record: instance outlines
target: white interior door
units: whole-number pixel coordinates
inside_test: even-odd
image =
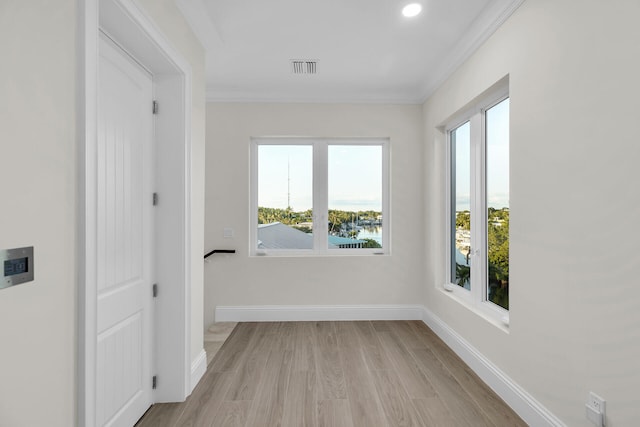
[[[96,426],[132,426],[153,403],[152,390],[152,289],[154,275],[153,258],[153,208],[152,204],[153,184],[153,125],[152,106],[153,86],[151,76],[111,41],[102,35],[99,46],[98,131],[97,152],[97,333]]]

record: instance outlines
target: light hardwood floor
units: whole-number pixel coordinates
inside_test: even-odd
[[[229,336],[237,324],[236,322],[218,322],[213,324],[204,332],[204,350],[206,351],[207,359],[207,366],[212,362],[215,356]]]
[[[210,364],[205,376],[185,403],[154,405],[138,423],[138,427],[190,426],[281,426],[286,427],[319,426],[349,427],[406,426],[526,426],[524,422],[493,392],[421,321],[363,321],[359,322],[305,322],[239,323]]]

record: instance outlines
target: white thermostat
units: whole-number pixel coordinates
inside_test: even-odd
[[[34,250],[32,246],[30,247],[16,248],[12,249],[0,250],[0,262],[2,265],[3,276],[0,282],[0,289],[9,287],[34,280]]]

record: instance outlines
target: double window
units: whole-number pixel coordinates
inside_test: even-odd
[[[504,315],[509,307],[509,99],[504,90],[490,98],[482,107],[470,110],[447,128],[448,164],[448,255],[447,259],[448,269],[446,289],[463,297],[491,312]]]
[[[253,255],[383,254],[388,252],[389,245],[388,208],[388,139],[360,139],[254,138],[251,143],[252,174],[251,245]]]

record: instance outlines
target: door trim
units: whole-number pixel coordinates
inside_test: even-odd
[[[158,376],[158,386],[153,395],[154,402],[182,401],[191,393],[191,295],[191,167],[191,66],[169,44],[164,36],[134,0],[79,0],[78,27],[79,32],[78,61],[77,121],[78,143],[78,203],[77,258],[78,262],[77,319],[78,352],[77,357],[77,425],[90,427],[95,425],[96,393],[96,345],[97,315],[96,262],[96,171],[98,56],[99,30],[105,32],[154,75],[154,92],[160,106],[155,125],[156,163],[156,191],[159,195],[159,204],[156,208],[156,273],[160,291],[155,303],[154,328],[156,332],[154,354],[155,370]]]

